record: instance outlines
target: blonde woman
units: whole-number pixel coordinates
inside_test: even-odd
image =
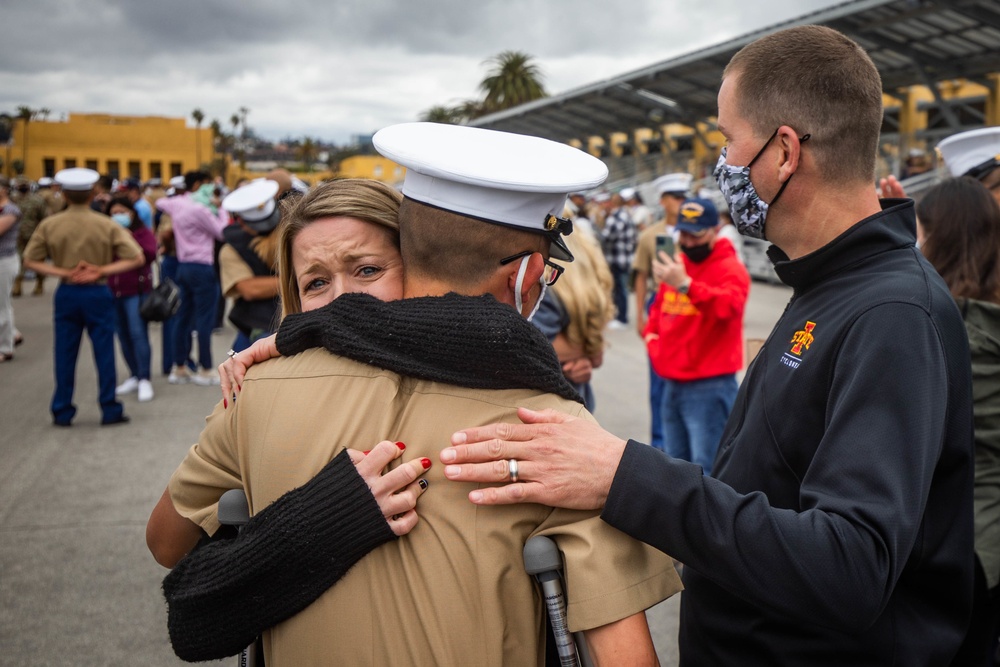
[[[584,398],[587,409],[593,413],[595,406],[595,399],[590,383],[593,370],[602,364],[605,344],[604,329],[616,312],[610,297],[613,279],[600,247],[592,236],[581,232],[564,238],[575,258],[572,270],[564,272],[560,280],[546,293],[532,322],[552,343],[567,378]]]
[[[178,512],[169,491],[165,490],[147,524],[147,543],[157,562],[173,569],[162,585],[168,604],[168,626],[175,653],[186,660],[207,660],[235,654],[263,630],[299,612],[376,546],[409,532],[416,524],[415,502],[428,484],[425,480],[414,481],[432,464],[426,459],[411,461],[382,476],[385,465],[402,454],[405,444],[382,441],[366,456],[352,450],[334,458],[312,481],[284,495],[252,519],[243,530],[241,539],[216,541],[190,553],[205,534],[201,526]],[[386,301],[402,297],[402,279],[397,214],[402,196],[390,187],[371,180],[347,179],[320,185],[288,209],[278,229],[278,262],[282,315],[319,308],[345,292],[364,292]],[[314,590],[269,598],[268,592],[290,590],[288,560],[295,554],[307,554],[321,574]],[[296,525],[268,548],[266,557],[260,557],[261,536],[272,524]],[[317,511],[304,517],[298,507],[316,507]],[[321,532],[329,538],[320,546],[316,539]]]

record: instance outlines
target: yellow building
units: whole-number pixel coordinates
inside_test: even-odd
[[[73,113],[65,121],[33,120],[26,124],[17,118],[13,122],[13,140],[5,150],[3,172],[8,178],[14,174],[12,161],[23,160],[25,176],[31,180],[54,175],[56,171],[70,167],[86,167],[117,178],[135,177],[145,181],[154,177],[168,179],[212,162],[214,155],[211,130],[206,127],[200,129],[188,127],[184,118]]]
[[[377,155],[358,155],[343,159],[335,176],[342,178],[364,178],[376,180],[392,185],[401,184],[405,175],[406,169],[387,158]]]

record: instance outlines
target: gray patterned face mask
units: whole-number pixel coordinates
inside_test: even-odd
[[[774,205],[790,181],[791,176],[782,184],[778,192],[769,204],[764,202],[757,193],[750,179],[750,168],[777,135],[777,128],[758,152],[745,167],[726,164],[727,148],[723,147],[713,174],[727,202],[734,223],[741,235],[764,240],[766,216],[769,207]],[[806,134],[798,140],[803,143],[810,138],[811,134]]]

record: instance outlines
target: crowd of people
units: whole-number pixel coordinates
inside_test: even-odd
[[[570,630],[582,632],[597,664],[656,664],[644,610],[682,589],[674,562],[683,563],[680,647],[682,664],[993,665],[1000,625],[1000,167],[1000,127],[965,133],[940,143],[951,176],[912,202],[894,178],[873,183],[883,106],[878,71],[860,46],[828,27],[800,26],[762,37],[733,56],[719,91],[719,130],[728,138],[713,174],[717,188],[696,190],[690,173],[667,173],[650,184],[660,206],[647,206],[637,188],[600,191],[608,170],[599,160],[563,144],[467,127],[417,123],[388,127],[375,135],[375,149],[408,169],[400,191],[372,180],[336,179],[303,192],[280,170],[228,191],[207,173],[191,171],[167,190],[130,180],[118,184],[86,168],[63,170],[53,182],[0,184],[0,361],[10,361],[19,341],[10,300],[22,295],[25,268],[35,273],[35,295],[54,275],[55,379],[51,413],[56,426],[70,426],[76,358],[84,329],[95,348],[103,425],[127,422],[119,395],[152,401],[151,348],[140,305],[157,280],[176,282],[181,308],[163,324],[163,371],[171,384],[221,385],[223,397],[152,511],[146,539],[156,561],[172,569],[164,583],[173,648],[188,661],[230,656],[261,634],[268,664],[320,664],[332,656],[346,664],[544,664],[543,605],[518,565],[523,544],[532,535],[553,535],[564,553]],[[650,446],[616,437],[598,426],[591,379],[604,360],[607,330],[629,328],[629,303],[649,356]],[[765,239],[778,276],[795,292],[757,358],[747,365],[742,325],[751,282],[741,256],[742,237]],[[253,518],[239,536],[222,539],[216,503],[227,488],[246,491]],[[209,340],[226,310],[238,334],[218,371]],[[130,376],[117,384],[114,334]]]

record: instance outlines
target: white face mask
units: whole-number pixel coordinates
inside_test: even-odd
[[[523,304],[521,296],[524,278],[530,256],[526,256],[522,258],[517,277],[515,287],[515,308],[519,314],[522,312]],[[541,292],[533,308],[526,319],[530,322],[540,307],[543,298],[547,288],[544,274],[538,279],[541,286]]]

